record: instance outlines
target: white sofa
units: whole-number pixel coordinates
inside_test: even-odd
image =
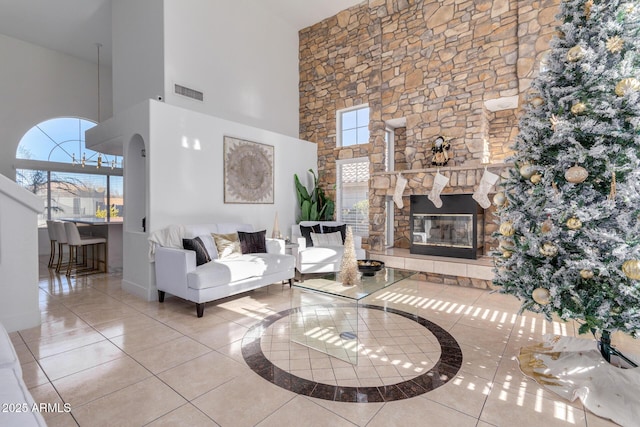
[[[253,232],[253,228],[250,224],[221,223],[213,224],[184,225],[180,228],[183,238],[201,238],[213,261],[196,266],[196,253],[192,250],[186,250],[179,247],[157,246],[153,249],[159,302],[164,302],[165,292],[196,303],[197,317],[203,317],[205,303],[241,293],[278,282],[287,281],[291,285],[295,272],[295,257],[285,254],[285,244],[283,240],[275,239],[266,239],[266,253],[247,253],[235,257],[218,259],[212,233],[221,234],[234,233],[238,231]]]
[[[36,426],[45,427],[46,423],[39,411],[39,406],[34,401],[32,396],[23,380],[21,366],[10,338],[4,326],[0,322],[0,402],[3,406],[0,410],[0,425],[5,426]]]
[[[296,259],[296,277],[303,280],[304,274],[319,273],[328,273],[340,271],[341,266],[341,262],[344,251],[344,245],[338,245],[309,246],[306,239],[301,232],[300,226],[304,226],[311,227],[315,225],[334,227],[342,226],[345,223],[333,221],[303,221],[292,226],[291,239],[293,243],[297,243],[297,247],[292,248],[292,253]],[[361,236],[353,235],[356,254],[357,259],[366,259],[366,253],[362,247],[362,240]]]

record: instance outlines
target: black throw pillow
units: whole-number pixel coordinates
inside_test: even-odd
[[[201,237],[197,237],[192,239],[183,239],[183,248],[187,250],[192,250],[196,252],[196,265],[199,266],[207,263],[211,261],[210,255],[206,249],[204,244],[200,238]]]
[[[266,244],[266,230],[256,232],[246,232],[238,231],[237,233],[239,238],[242,254],[255,253],[267,253]]]
[[[323,230],[323,233],[330,233],[339,231],[341,234],[342,239],[342,243],[344,244],[346,235],[346,224],[341,224],[343,225],[335,226],[324,225],[322,226]]]
[[[312,226],[306,226],[300,225],[300,228],[302,236],[305,237],[306,241],[306,245],[307,247],[311,247],[313,246],[313,242],[311,238],[311,233],[322,233],[321,225],[320,224],[316,224]]]

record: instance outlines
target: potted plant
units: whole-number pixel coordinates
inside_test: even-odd
[[[335,203],[326,196],[323,189],[319,187],[317,176],[313,170],[310,168],[308,172],[313,175],[313,187],[310,193],[307,189],[300,181],[296,173],[294,177],[298,200],[301,212],[298,222],[303,221],[325,221],[333,219],[335,207]]]

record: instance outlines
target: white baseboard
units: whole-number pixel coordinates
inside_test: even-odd
[[[154,285],[151,290],[151,288],[129,281],[122,279],[122,289],[130,293],[138,296],[148,301],[157,301],[158,298],[157,293],[157,289]]]
[[[0,321],[8,332],[12,332],[20,330],[32,328],[41,325],[41,314],[39,309],[36,310],[33,310],[26,313],[21,313],[13,315],[0,315]]]

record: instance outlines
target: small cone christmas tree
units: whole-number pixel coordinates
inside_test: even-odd
[[[545,314],[549,320],[553,313],[565,320],[574,319],[581,323],[580,332],[602,332],[603,344],[610,331],[620,330],[637,338],[640,334],[640,0],[563,0],[560,7],[561,25],[551,43],[546,70],[531,84],[534,92],[530,97],[514,148],[516,153],[512,160],[516,166],[505,180],[504,191],[508,202],[498,210],[500,247],[497,253],[495,285],[521,299],[523,309]]]
[[[353,233],[351,227],[347,227],[344,245],[344,251],[341,263],[341,269],[337,279],[344,285],[355,285],[360,282],[359,275],[358,266],[355,249],[353,238]]]
[[[278,213],[279,212],[276,212],[274,222],[272,234],[271,238],[280,239],[281,237],[281,233],[279,228]]]

